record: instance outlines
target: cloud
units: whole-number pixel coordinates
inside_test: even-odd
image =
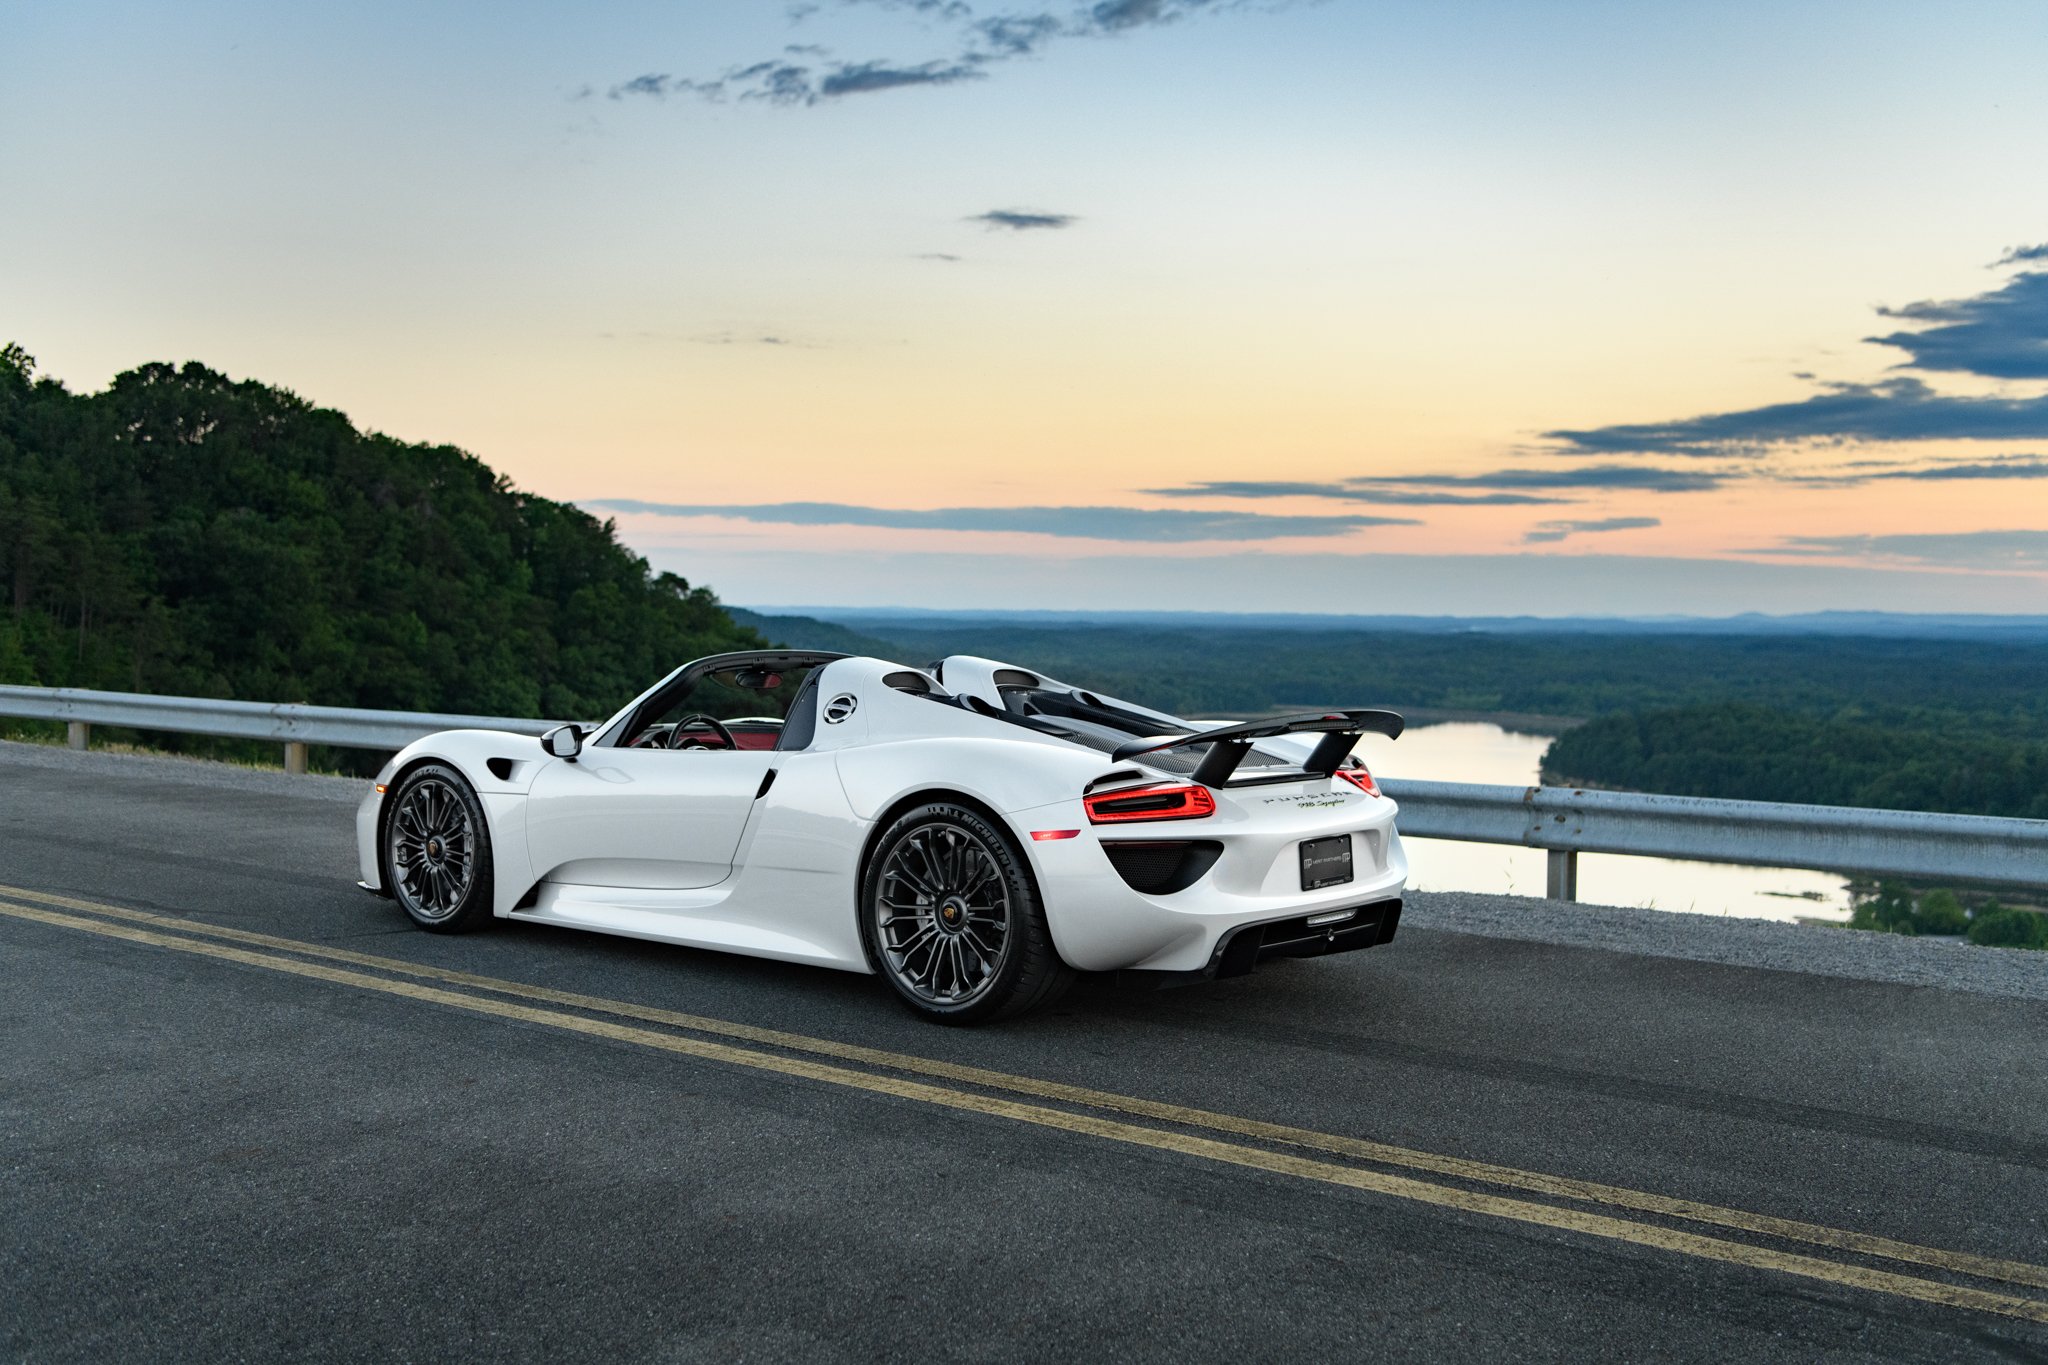
[[[1392,505],[1542,505],[1574,501],[1554,494],[1578,491],[1694,492],[1716,489],[1731,476],[1725,471],[1622,465],[1596,465],[1575,467],[1524,467],[1470,475],[1439,475],[1357,476],[1334,482],[1267,480],[1205,481],[1183,486],[1145,490],[1161,496],[1258,498],[1313,497]]]
[[[1554,543],[1576,534],[1597,533],[1654,528],[1662,524],[1658,517],[1616,517],[1588,520],[1566,520],[1546,521],[1525,534],[1524,543]]]
[[[1495,492],[1469,494],[1421,489],[1397,489],[1375,490],[1338,483],[1274,481],[1205,481],[1193,485],[1143,490],[1153,495],[1175,497],[1221,497],[1248,498],[1314,497],[1390,505],[1534,505],[1564,503],[1571,499],[1521,493]]]
[[[1546,431],[1552,453],[1571,455],[1653,454],[1704,457],[1759,456],[1778,446],[1803,443],[1887,442],[2048,438],[2048,395],[1958,395],[1939,392],[1919,377],[1907,375],[1878,382],[1833,384],[1795,401],[1668,421]],[[2048,271],[2025,270],[1990,291],[1962,299],[1922,302],[1878,310],[1879,316],[1909,325],[1865,340],[1905,353],[1897,368],[1995,381],[2048,380]],[[2048,260],[2048,245],[2012,248],[1999,261],[2002,266]]]
[[[917,86],[948,85],[962,81],[984,79],[986,73],[973,64],[962,62],[929,61],[912,66],[893,66],[881,60],[852,64],[835,64],[817,81],[814,98],[833,98],[850,94],[866,93]],[[801,102],[810,102],[812,97],[806,90]],[[792,91],[805,90],[802,85],[792,85]]]
[[[1069,214],[1019,210],[991,210],[969,217],[964,221],[980,223],[993,230],[997,229],[1018,231],[1063,229],[1078,221],[1077,217]]]
[[[954,254],[942,252],[926,252],[916,254],[915,259],[927,260],[943,262],[958,262],[962,260],[961,256]]]
[[[774,347],[791,347],[803,349],[819,349],[823,343],[772,332],[757,333],[729,331],[691,338],[700,344],[726,346],[741,346],[754,345]]]
[[[1799,536],[1786,539],[1777,546],[1755,550],[1750,553],[1858,559],[1981,571],[2048,572],[2048,530],[1986,530],[1954,533],[1911,533],[1876,535]]]
[[[1841,468],[1855,472],[1776,476],[1785,482],[1815,486],[1856,486],[1875,481],[1907,480],[1913,481],[2027,480],[2048,478],[2048,458],[2029,454],[2013,454],[1982,459],[1953,461],[1932,465],[1910,465],[1904,462],[1863,460],[1848,462]]]
[[[805,107],[849,96],[924,86],[942,86],[985,78],[992,66],[1037,55],[1048,45],[1058,40],[1114,37],[1204,13],[1285,7],[1292,0],[1110,0],[1069,6],[1064,15],[1049,11],[981,13],[966,0],[842,0],[841,7],[903,11],[915,16],[922,26],[950,30],[947,54],[914,63],[885,58],[840,61],[823,44],[789,44],[773,59],[728,68],[713,78],[682,78],[652,73],[616,83],[607,90],[612,99],[690,94],[714,102],[731,98]],[[822,7],[805,2],[787,10],[791,23],[808,22]]]
[[[2048,478],[2048,460],[2038,456],[2008,456],[1989,461],[1964,462],[1913,469],[1883,472],[1870,476],[1877,479],[1931,480],[2024,479]]]
[[[2048,439],[2048,396],[2012,398],[1941,395],[1921,380],[1904,377],[1875,384],[1840,384],[1808,399],[1668,422],[1547,431],[1543,436],[1556,444],[1553,452],[1568,455],[1652,454],[1718,458],[1762,455],[1774,446],[1799,442],[1888,442],[1947,439]]]
[[[1027,16],[998,16],[975,23],[974,28],[987,54],[1009,58],[1030,55],[1062,32],[1062,23],[1049,13]]]
[[[1375,488],[1487,489],[1509,491],[1551,490],[1685,492],[1708,491],[1720,486],[1729,477],[1727,472],[1628,465],[1598,465],[1573,468],[1513,468],[1472,475],[1362,476],[1346,481],[1353,486]]]
[[[612,85],[608,92],[609,99],[618,100],[631,96],[640,96],[662,99],[673,93],[695,88],[694,83],[679,80],[666,73],[649,73]],[[588,87],[584,87],[578,98],[588,94]]]
[[[1026,533],[1127,542],[1174,543],[1209,541],[1257,541],[1339,535],[1361,527],[1420,524],[1410,519],[1357,515],[1276,516],[1257,513],[1091,506],[1071,507],[975,507],[932,509],[894,509],[842,504],[801,502],[745,505],[668,504],[629,499],[596,499],[583,505],[612,512],[730,518],[767,524],[859,526],[917,530]]]
[[[1964,373],[1992,379],[2048,379],[2048,272],[2024,272],[1989,293],[1959,300],[1921,302],[1879,311],[1882,316],[1926,327],[1865,338],[1873,343],[1903,350],[1910,358],[1902,367],[1934,372]]]

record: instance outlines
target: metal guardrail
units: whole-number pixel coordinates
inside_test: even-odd
[[[93,724],[141,730],[273,741],[284,745],[286,771],[304,773],[308,745],[395,751],[428,734],[451,729],[490,729],[537,736],[556,722],[546,720],[389,711],[177,697],[64,688],[53,689],[10,685],[0,686],[0,716],[66,722],[71,748],[86,749]]]
[[[2048,821],[1995,817],[1746,801],[1537,786],[1527,788],[1387,779],[1378,784],[1401,804],[1400,830],[1404,836],[1516,845],[1548,851],[1547,895],[1576,900],[1577,854],[1597,852],[2035,888],[2048,887]]]
[[[1537,786],[1515,787],[1387,779],[1379,784],[1401,804],[1400,830],[1407,836],[1524,846],[1548,852],[1547,893],[1554,899],[1576,900],[1577,856],[1585,851],[2035,888],[2048,887],[2048,821],[1698,798]],[[284,744],[287,771],[304,772],[308,744],[395,751],[425,734],[476,727],[536,736],[557,722],[533,719],[397,712],[0,685],[0,715],[67,722],[72,748],[86,748],[92,725],[274,741]]]

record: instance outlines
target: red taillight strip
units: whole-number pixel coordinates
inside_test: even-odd
[[[1369,770],[1362,767],[1340,769],[1333,775],[1348,782],[1367,794],[1376,797],[1381,795]]]
[[[1216,809],[1214,795],[1200,784],[1126,789],[1086,796],[1084,802],[1090,821],[1096,824],[1191,819],[1213,815]]]

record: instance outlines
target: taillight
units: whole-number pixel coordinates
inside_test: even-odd
[[[1372,776],[1367,768],[1361,767],[1339,769],[1334,775],[1350,783],[1368,795],[1377,796],[1381,795]]]
[[[1095,824],[1188,819],[1205,817],[1214,814],[1216,807],[1215,800],[1208,788],[1198,785],[1148,787],[1134,790],[1129,789],[1083,797],[1090,821]]]

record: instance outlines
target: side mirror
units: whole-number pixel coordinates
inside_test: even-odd
[[[541,745],[549,755],[574,762],[582,749],[582,733],[578,726],[572,723],[566,723],[549,729],[540,738]]]

